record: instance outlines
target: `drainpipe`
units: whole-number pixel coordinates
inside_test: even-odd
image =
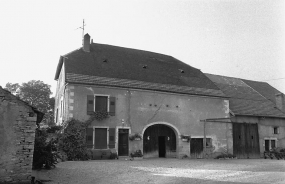
[[[67,82],[64,86],[63,93],[63,104],[65,104],[66,100],[65,97],[65,93],[66,87],[68,84]],[[67,112],[69,110],[68,107],[69,109],[68,102],[66,106],[66,108],[65,105],[64,106],[66,109],[67,107]],[[66,111],[65,110],[64,115],[66,116],[66,112],[65,114]],[[63,115],[64,119],[65,119],[65,118]],[[63,125],[63,122],[62,123]]]

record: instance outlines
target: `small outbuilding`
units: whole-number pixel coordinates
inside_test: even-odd
[[[33,157],[35,136],[35,130],[38,124],[42,119],[44,114],[40,112],[33,107],[28,104],[12,94],[9,91],[5,90],[0,86],[0,183],[30,183],[31,179]]]

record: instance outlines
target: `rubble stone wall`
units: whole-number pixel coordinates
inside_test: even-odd
[[[28,106],[21,102],[14,99],[6,99],[2,97],[0,100],[0,183],[31,183],[32,166],[34,148],[35,134],[37,114],[33,112],[32,108]]]

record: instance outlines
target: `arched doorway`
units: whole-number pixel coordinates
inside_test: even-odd
[[[155,124],[146,128],[143,134],[143,153],[145,158],[158,157],[176,157],[176,135],[173,129],[169,126],[162,124]]]

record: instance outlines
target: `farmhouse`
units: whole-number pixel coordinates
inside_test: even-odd
[[[283,144],[284,131],[283,127],[284,113],[275,107],[275,94],[261,94],[267,90],[258,92],[259,85],[252,81],[239,81],[236,86],[225,87],[224,83],[232,83],[221,81],[218,76],[204,74],[200,70],[186,64],[171,56],[145,51],[90,42],[90,37],[87,33],[84,37],[82,47],[60,57],[55,76],[57,87],[55,99],[55,122],[63,125],[68,120],[72,118],[84,121],[96,116],[87,129],[87,145],[98,158],[111,150],[117,152],[120,157],[128,156],[138,150],[142,151],[144,158],[157,157],[170,157],[181,158],[185,157],[198,158],[214,157],[223,153],[234,153],[241,158],[250,158],[259,157],[263,150],[278,146]],[[241,94],[247,97],[247,92],[252,96],[242,99],[234,95]],[[277,91],[268,85],[272,93]],[[276,135],[271,133],[273,131],[278,132]]]
[[[184,63],[170,56],[151,52],[114,46],[94,43],[90,42],[90,37],[87,33],[84,37],[83,47],[60,57],[55,77],[57,81],[57,87],[55,101],[55,119],[58,124],[62,124],[72,117],[82,121],[88,120],[91,115],[106,111],[109,115],[103,120],[94,120],[87,130],[87,143],[89,147],[99,154],[110,149],[116,150],[119,156],[127,156],[139,149],[143,152],[144,158],[151,157],[175,157],[180,158],[184,156],[202,157],[203,146],[214,147],[216,152],[226,149],[232,153],[231,124],[223,123],[212,123],[207,130],[208,134],[204,138],[204,124],[202,120],[211,119],[229,119],[229,100],[219,88],[199,70]],[[199,148],[193,147],[190,152],[190,136],[193,145],[199,145]],[[138,135],[141,139],[130,140],[134,135]]]

